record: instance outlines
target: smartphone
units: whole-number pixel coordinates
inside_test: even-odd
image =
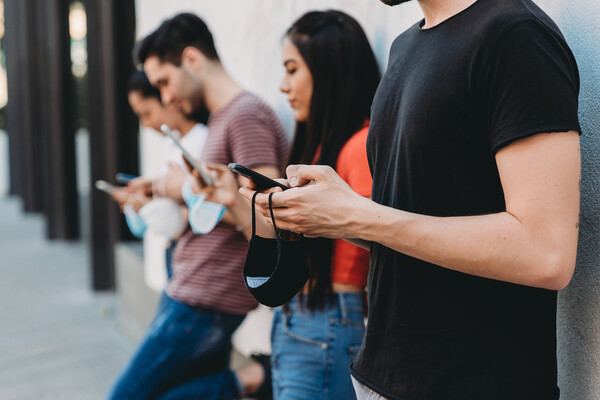
[[[290,188],[268,177],[257,172],[242,165],[235,163],[230,163],[228,166],[229,169],[242,175],[248,178],[252,179],[255,184],[258,191],[263,191],[273,187],[278,187],[285,191]]]
[[[97,180],[95,183],[95,187],[100,190],[108,194],[111,194],[118,190],[122,188],[111,184],[103,180]]]
[[[118,183],[123,184],[127,184],[132,180],[136,178],[137,178],[137,176],[123,173],[118,172],[120,173],[116,173],[115,178]]]
[[[186,160],[190,166],[198,172],[202,181],[205,186],[212,186],[214,183],[212,178],[209,174],[205,172],[205,169],[198,165],[194,159],[182,146],[177,138],[173,134],[166,124],[161,124],[161,131],[170,138],[181,151]]]

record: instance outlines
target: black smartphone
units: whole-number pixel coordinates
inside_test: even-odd
[[[248,178],[252,179],[255,184],[258,191],[263,191],[273,187],[278,187],[285,191],[290,188],[272,179],[242,165],[235,163],[230,163],[228,166],[229,169],[242,175]]]

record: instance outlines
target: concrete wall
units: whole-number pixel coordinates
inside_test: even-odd
[[[600,2],[596,0],[580,0],[567,2],[563,0],[537,0],[538,4],[554,19],[563,31],[578,61],[581,78],[580,115],[583,129],[582,144],[583,167],[581,232],[578,265],[571,285],[559,295],[558,333],[559,337],[559,378],[564,400],[600,399],[600,159]],[[162,20],[182,11],[192,11],[204,18],[214,34],[224,65],[241,84],[260,95],[273,106],[291,132],[293,120],[284,97],[277,89],[283,73],[280,56],[281,37],[288,26],[303,13],[312,9],[338,8],[352,14],[364,27],[382,67],[386,63],[389,46],[395,36],[423,17],[417,3],[411,2],[392,9],[375,0],[210,0],[137,0],[137,34],[142,37],[157,27]],[[264,320],[259,326],[267,324]]]
[[[541,6],[553,17],[562,30],[574,53],[578,63],[581,79],[580,106],[580,117],[583,133],[581,138],[582,158],[582,197],[581,220],[578,259],[575,275],[569,287],[559,294],[558,331],[559,380],[563,399],[600,399],[600,182],[600,40],[600,3],[596,0],[579,0],[575,2],[568,2],[560,0],[539,1]]]
[[[9,153],[8,136],[6,131],[0,129],[0,198],[8,194],[10,187],[9,164]]]

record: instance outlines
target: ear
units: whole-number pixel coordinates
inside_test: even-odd
[[[182,65],[185,65],[196,71],[202,69],[206,61],[206,58],[203,53],[193,46],[189,46],[183,49],[181,57],[181,61]]]

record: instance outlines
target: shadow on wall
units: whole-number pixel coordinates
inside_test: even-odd
[[[577,60],[581,79],[579,115],[583,133],[581,140],[582,163],[581,204],[581,217],[577,267],[570,286],[559,294],[557,325],[558,342],[559,382],[561,389],[561,399],[599,399],[600,383],[597,376],[600,369],[600,118],[600,41],[600,4],[595,0],[584,0],[575,5],[571,2],[561,2],[557,15],[561,15],[556,20],[566,37]]]
[[[0,129],[0,197],[6,196],[9,192],[9,185],[10,181],[9,174],[9,150],[8,135],[6,131]]]

